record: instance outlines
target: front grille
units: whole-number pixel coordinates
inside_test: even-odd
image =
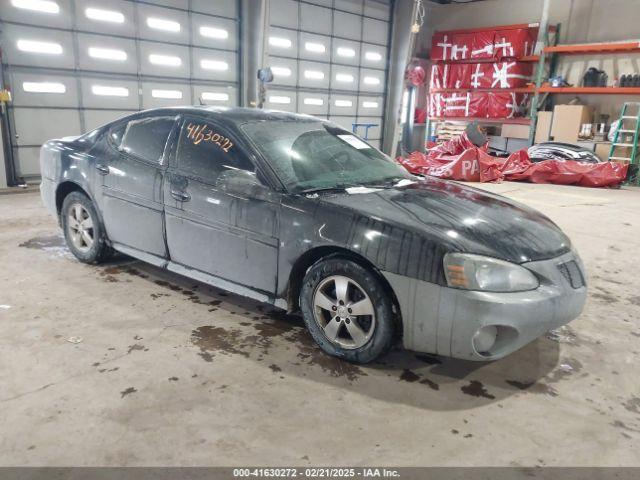
[[[583,275],[576,261],[572,260],[558,265],[558,268],[571,287],[575,289],[585,286],[586,283]]]

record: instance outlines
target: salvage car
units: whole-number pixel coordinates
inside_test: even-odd
[[[369,362],[385,353],[399,337],[406,349],[472,360],[493,360],[504,356],[580,315],[587,295],[584,268],[568,237],[550,220],[538,212],[500,196],[454,182],[413,176],[366,141],[333,123],[306,115],[242,108],[183,107],[142,111],[80,136],[48,141],[41,149],[42,198],[50,213],[59,219],[69,250],[83,263],[103,263],[113,250],[205,283],[294,312],[300,312],[312,337],[326,353],[354,362]]]

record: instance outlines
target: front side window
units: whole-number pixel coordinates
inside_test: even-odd
[[[326,188],[344,188],[352,186],[375,185],[413,177],[403,168],[392,160],[351,133],[333,124],[316,120],[300,121],[271,120],[246,123],[241,128],[270,164],[287,189],[293,193]]]
[[[197,177],[209,183],[214,184],[219,175],[225,170],[230,169],[244,170],[252,173],[256,171],[255,166],[238,147],[233,136],[223,129],[214,124],[198,119],[186,119],[182,126],[178,143],[177,156],[178,170],[186,174]]]
[[[154,117],[132,120],[127,123],[119,146],[119,150],[151,163],[157,164],[161,164],[164,150],[168,137],[175,122],[175,117]],[[116,129],[112,134],[118,134]],[[118,141],[115,138],[111,140]]]

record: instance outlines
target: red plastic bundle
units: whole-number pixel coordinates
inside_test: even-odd
[[[621,183],[626,177],[628,165],[615,162],[589,163],[570,160],[547,160],[536,163],[531,162],[525,148],[513,153],[506,159],[495,157],[487,153],[487,144],[479,148],[471,142],[465,133],[462,135],[429,149],[426,154],[414,152],[407,157],[397,159],[410,173],[426,175],[447,179],[476,182],[509,181],[528,181],[534,183],[547,183],[593,187],[615,186]]]

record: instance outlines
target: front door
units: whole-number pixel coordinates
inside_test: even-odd
[[[166,168],[164,157],[168,138],[176,122],[176,117],[159,116],[134,119],[114,127],[109,133],[110,148],[116,150],[106,158],[97,160],[96,167],[102,178],[102,213],[108,237],[116,246],[124,246],[159,257],[166,257],[166,246],[164,237],[162,187],[164,172]]]
[[[271,294],[275,293],[277,271],[279,196],[274,194],[274,200],[267,201],[226,193],[217,187],[218,176],[229,169],[244,170],[260,178],[258,170],[236,137],[226,129],[213,122],[195,116],[184,118],[170,166],[164,193],[167,241],[171,261],[244,286]]]

